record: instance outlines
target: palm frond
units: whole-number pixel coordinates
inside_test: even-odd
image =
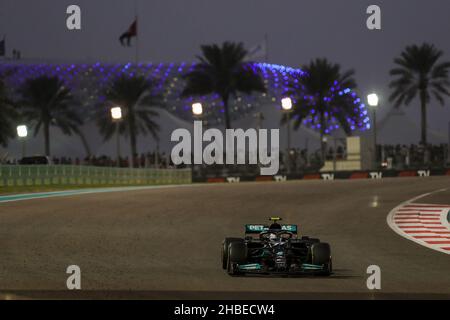
[[[449,95],[450,84],[448,80],[448,74],[450,67],[450,62],[437,63],[444,53],[430,44],[425,43],[420,46],[416,45],[407,46],[404,51],[400,54],[400,57],[394,59],[394,63],[399,66],[390,70],[390,75],[396,78],[390,82],[389,87],[393,90],[389,99],[397,107],[403,104],[409,105],[414,98],[418,95],[419,90],[424,90],[426,103],[430,98],[430,89],[434,90],[433,96],[441,103],[444,101],[442,95]]]
[[[288,94],[293,97],[293,108],[290,117],[294,124],[294,129],[297,130],[307,118],[309,123],[320,126],[320,130],[323,135],[327,129],[325,124],[332,119],[336,119],[346,133],[350,134],[351,128],[348,122],[348,118],[357,120],[359,114],[355,110],[355,106],[353,100],[347,95],[340,95],[333,91],[337,87],[344,89],[353,89],[357,86],[354,77],[354,71],[352,70],[341,72],[339,65],[330,63],[324,58],[312,60],[309,64],[302,67],[305,72],[306,76],[297,77],[298,86],[291,85],[288,90]],[[283,124],[288,120],[288,115],[283,115],[281,121]]]
[[[58,77],[52,77],[42,76],[40,77],[27,79],[24,84],[19,90],[21,97],[20,103],[22,107],[22,116],[32,125],[34,125],[35,134],[38,134],[42,124],[46,123],[60,128],[64,134],[71,135],[73,131],[72,128],[82,125],[83,122],[76,110],[76,106],[70,89],[65,87],[64,83]]]
[[[16,105],[9,97],[6,91],[6,87],[4,83],[3,79],[0,79],[0,145],[6,147],[10,139],[14,138],[15,134],[15,123],[19,117],[19,113],[17,112]]]
[[[160,127],[153,119],[159,116],[156,107],[163,108],[164,104],[162,97],[158,94],[154,94],[155,83],[142,77],[131,77],[123,76],[114,80],[105,91],[104,94],[108,103],[99,103],[94,114],[99,130],[105,141],[110,139],[115,134],[117,124],[111,120],[110,109],[114,106],[120,106],[122,109],[123,117],[119,124],[119,134],[128,136],[132,133],[146,135],[149,133],[156,137]],[[134,121],[129,121],[131,116]]]
[[[221,46],[214,44],[201,46],[202,55],[198,57],[199,63],[194,66],[192,70],[183,76],[186,81],[186,85],[182,92],[181,97],[187,97],[202,96],[217,93],[222,99],[224,104],[226,125],[229,126],[228,119],[228,100],[230,96],[233,96],[240,92],[247,94],[254,92],[265,92],[266,90],[264,83],[260,75],[253,70],[246,64],[245,59],[247,52],[244,48],[242,43],[224,42]]]

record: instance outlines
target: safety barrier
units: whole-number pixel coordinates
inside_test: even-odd
[[[34,186],[57,185],[148,185],[175,184],[184,184],[192,182],[192,174],[190,169],[143,169],[82,166],[58,165],[34,165],[30,166],[12,165],[0,165],[0,187],[15,186]]]
[[[353,179],[378,179],[400,177],[418,177],[441,176],[450,176],[450,168],[433,169],[423,168],[425,169],[397,170],[384,170],[362,171],[347,171],[325,172],[316,172],[293,174],[279,174],[271,176],[247,175],[229,173],[225,175],[202,175],[197,173],[193,175],[193,182],[200,183],[225,183],[223,182],[234,183],[252,181],[276,181],[278,182],[290,180],[330,180]]]

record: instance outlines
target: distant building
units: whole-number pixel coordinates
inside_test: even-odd
[[[183,77],[196,63],[141,63],[137,64],[129,63],[80,63],[76,64],[68,63],[40,63],[22,60],[0,63],[0,73],[7,71],[11,75],[7,80],[8,84],[15,89],[21,86],[26,79],[44,75],[60,77],[74,92],[83,103],[88,106],[93,106],[105,99],[101,94],[113,79],[121,75],[126,74],[131,76],[140,75],[157,82],[156,91],[162,95],[166,104],[167,111],[184,120],[192,120],[192,103],[199,100],[205,105],[204,116],[211,125],[223,124],[223,103],[218,95],[212,95],[184,99],[180,97],[184,84]],[[259,111],[261,105],[272,105],[279,108],[281,99],[288,94],[288,84],[298,86],[296,79],[304,74],[301,70],[280,65],[264,63],[249,63],[249,68],[263,77],[267,87],[267,93],[255,93],[251,95],[238,95],[235,99],[230,101],[230,114],[233,120]],[[365,129],[367,121],[365,114],[361,114],[360,122],[354,124],[354,129]],[[352,93],[356,99],[356,94]]]

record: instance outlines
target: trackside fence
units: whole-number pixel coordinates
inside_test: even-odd
[[[57,185],[148,185],[175,184],[187,184],[192,182],[192,174],[191,169],[143,169],[102,167],[82,166],[58,165],[35,165],[31,166],[11,165],[0,165],[0,187],[15,186],[34,186]]]

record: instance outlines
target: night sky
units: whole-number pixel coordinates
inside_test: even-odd
[[[391,107],[387,99],[388,93],[389,69],[393,67],[393,59],[407,45],[426,41],[432,43],[445,52],[444,60],[450,60],[449,20],[450,4],[449,0],[400,0],[376,1],[354,0],[317,0],[311,1],[289,0],[143,0],[137,1],[139,17],[139,59],[144,62],[169,62],[194,61],[200,45],[228,40],[239,41],[250,47],[262,41],[267,32],[269,41],[269,62],[298,67],[317,57],[324,57],[341,64],[343,69],[355,69],[358,86],[357,92],[363,97],[374,90],[381,96],[379,141],[383,143],[411,143],[419,141],[419,104],[418,99],[405,109],[405,113],[383,120]],[[0,0],[0,36],[6,33],[8,55],[13,48],[21,49],[23,59],[46,62],[125,62],[134,60],[134,49],[120,47],[118,36],[126,30],[133,20],[135,13],[134,1],[116,0],[79,0],[75,1],[47,0]],[[434,100],[429,107],[430,142],[447,143],[450,108],[440,106]],[[66,27],[66,7],[71,4],[78,4],[82,10],[82,31],[68,31]],[[382,8],[382,31],[371,31],[366,28],[366,8],[373,3]],[[81,144],[67,148],[69,139],[61,137],[54,142],[54,153],[75,155],[82,151]],[[94,128],[87,127],[92,137],[93,149],[98,153],[113,153],[114,143],[101,144],[101,139],[97,137]],[[164,129],[161,133],[161,141],[168,141],[171,130],[180,125],[164,114],[161,119]],[[270,106],[264,109],[267,127],[279,127],[279,114]],[[296,135],[295,145],[303,146],[308,136],[311,144],[314,136],[303,131]],[[140,149],[151,149],[153,141],[140,139]],[[234,124],[242,127],[251,126],[254,120],[250,118]],[[14,152],[19,147],[13,143],[9,150]]]

